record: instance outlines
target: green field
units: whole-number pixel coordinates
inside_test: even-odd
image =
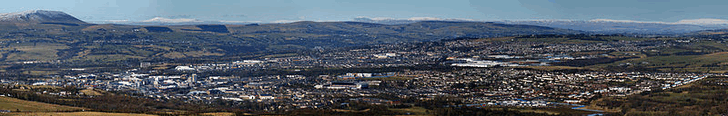
[[[33,43],[12,43],[4,44],[0,49],[4,51],[13,51],[4,56],[6,61],[47,61],[56,60],[60,57],[56,54],[61,50],[70,48],[67,45],[55,43],[44,43],[37,42]]]

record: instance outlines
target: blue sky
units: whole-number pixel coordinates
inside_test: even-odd
[[[306,20],[313,21],[346,21],[357,17],[407,19],[413,17],[430,17],[444,19],[503,20],[558,19],[583,20],[602,19],[648,21],[675,22],[686,19],[728,19],[728,13],[724,11],[728,6],[728,0],[683,0],[679,1],[671,0],[249,0],[131,0],[10,0],[0,4],[0,13],[4,13],[38,9],[64,11],[82,20],[91,22],[108,21],[141,21],[159,17],[173,19],[183,18],[207,21],[222,21],[265,22]]]

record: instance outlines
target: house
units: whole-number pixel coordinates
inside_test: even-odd
[[[243,99],[250,99],[248,100],[253,99],[257,98],[253,95],[240,95],[239,97]]]
[[[272,99],[276,99],[275,98],[273,95],[269,94],[259,94],[258,98],[262,100]]]
[[[564,100],[564,102],[569,103],[579,103],[582,101],[578,100]]]

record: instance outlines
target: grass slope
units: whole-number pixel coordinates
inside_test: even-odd
[[[9,110],[13,112],[19,110],[22,112],[47,112],[66,111],[75,111],[84,109],[86,108],[83,108],[67,106],[58,105],[39,102],[30,101],[22,100],[14,98],[2,96],[1,98],[0,96],[0,109],[3,110]]]
[[[30,113],[9,113],[8,115],[27,116],[154,116],[156,115],[142,114],[122,113],[115,113],[97,112],[34,112]]]

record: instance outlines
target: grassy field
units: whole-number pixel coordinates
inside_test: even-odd
[[[400,113],[408,113],[412,115],[431,115],[431,111],[422,107],[412,107],[410,108],[389,108],[389,110]]]
[[[198,115],[205,116],[235,116],[235,113],[227,112],[216,112],[212,113],[204,113]]]
[[[89,95],[98,96],[103,95],[103,93],[92,89],[86,89],[78,91],[81,92],[85,94],[85,95]]]
[[[29,116],[151,116],[153,115],[145,114],[120,113],[93,112],[79,112],[84,110],[89,110],[88,108],[84,108],[51,104],[39,102],[23,100],[9,97],[2,96],[0,99],[0,110],[10,110],[12,113],[5,113],[0,115],[6,115]],[[205,115],[226,116],[231,113],[212,113],[210,114],[202,114]],[[77,110],[78,112],[72,112]]]
[[[142,114],[122,113],[116,113],[96,112],[22,112],[20,113],[9,113],[6,115],[18,116],[153,116],[155,115],[146,114]],[[0,114],[0,115],[4,115],[6,114]]]
[[[9,110],[13,112],[19,111],[24,112],[47,112],[66,111],[75,111],[85,109],[85,108],[66,106],[52,104],[30,101],[23,100],[9,97],[3,97],[5,96],[1,97],[0,98],[0,109],[3,110]]]
[[[40,61],[46,61],[55,60],[59,58],[57,54],[58,50],[63,49],[68,49],[69,47],[63,44],[51,43],[34,43],[28,42],[26,43],[9,43],[0,48],[0,50],[17,50],[18,52],[9,53],[6,57],[6,61],[31,61],[35,60]]]

